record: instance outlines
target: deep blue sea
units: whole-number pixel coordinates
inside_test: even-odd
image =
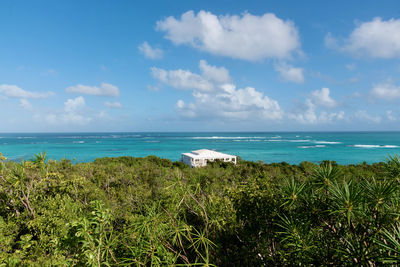
[[[36,153],[46,151],[49,158],[57,160],[65,158],[78,162],[88,162],[100,157],[112,157],[125,156],[142,157],[153,155],[175,161],[180,159],[181,153],[204,148],[211,149],[230,154],[237,155],[246,160],[255,161],[263,161],[267,163],[284,161],[289,163],[296,164],[305,161],[319,162],[323,160],[334,160],[341,164],[356,164],[364,161],[370,163],[383,161],[390,155],[400,154],[400,132],[272,132],[264,133],[256,132],[204,133],[150,133],[140,132],[138,133],[34,133],[30,134],[12,133],[0,134],[0,152],[10,160],[32,159]]]

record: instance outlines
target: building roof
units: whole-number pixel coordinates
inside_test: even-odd
[[[221,158],[236,157],[236,156],[218,152],[213,150],[203,149],[199,149],[201,150],[196,150],[189,153],[183,153],[181,154],[192,158],[203,159],[213,158],[216,159]]]

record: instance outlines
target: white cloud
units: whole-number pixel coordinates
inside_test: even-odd
[[[394,113],[390,110],[389,110],[386,112],[387,118],[389,121],[395,121],[398,119],[392,114]]]
[[[325,111],[317,112],[317,105],[315,105],[311,99],[306,99],[305,106],[300,107],[299,109],[294,111],[295,112],[288,113],[288,118],[302,124],[307,124],[330,123],[339,120],[345,120],[345,115],[344,111],[334,112],[329,113]]]
[[[103,104],[107,107],[112,108],[122,108],[122,104],[118,102],[106,102]]]
[[[26,99],[20,99],[20,101],[19,105],[24,109],[31,111],[33,108],[33,107],[30,102]]]
[[[79,109],[85,106],[85,101],[83,97],[81,96],[80,96],[73,99],[69,99],[65,102],[64,103],[64,108],[65,112],[70,113],[75,112]]]
[[[15,85],[11,85],[3,84],[4,85],[0,85],[0,94],[1,94],[7,97],[16,98],[45,98],[54,95],[54,93],[52,92],[40,92],[42,93],[36,92],[26,91]]]
[[[379,17],[373,18],[373,20],[359,24],[353,31],[348,38],[344,41],[343,45],[339,45],[337,40],[330,35],[326,35],[325,42],[328,47],[348,52],[356,56],[365,56],[373,58],[382,58],[386,59],[393,58],[400,58],[400,19],[383,20]]]
[[[279,72],[282,78],[285,80],[296,83],[303,83],[304,81],[303,69],[301,68],[297,68],[284,62],[282,62],[280,63],[275,65],[275,70]]]
[[[199,65],[202,74],[196,74],[189,71],[177,70],[173,70],[167,71],[162,69],[152,68],[153,76],[161,82],[177,89],[185,89],[193,91],[193,102],[187,104],[182,100],[177,101],[175,108],[180,115],[184,117],[195,118],[205,118],[250,119],[254,119],[259,118],[269,120],[277,120],[282,118],[283,113],[277,101],[272,99],[251,87],[247,87],[243,89],[236,89],[236,87],[232,82],[229,73],[225,68],[208,65],[207,62],[202,60]]]
[[[288,118],[302,124],[330,123],[334,121],[343,120],[345,119],[345,115],[344,111],[329,112],[318,109],[325,108],[333,108],[337,106],[337,102],[332,98],[330,96],[330,92],[329,88],[323,88],[320,90],[316,90],[311,92],[308,98],[306,98],[304,105],[300,106],[292,112],[288,112]]]
[[[311,93],[311,97],[312,101],[315,105],[323,107],[332,108],[336,106],[337,104],[337,102],[333,99],[330,96],[330,92],[329,88],[323,88],[320,90],[316,90],[312,92]]]
[[[92,116],[88,115],[88,111],[85,101],[84,97],[80,96],[75,98],[67,99],[64,103],[63,110],[58,110],[48,111],[47,113],[43,114],[38,113],[33,116],[33,119],[39,122],[45,121],[50,124],[58,126],[65,125],[78,125],[83,126],[89,124],[93,120]]]
[[[400,98],[400,86],[393,85],[390,81],[389,82],[378,84],[373,86],[372,91],[371,89],[370,94],[374,97],[388,101],[392,101]]]
[[[152,76],[159,81],[177,89],[182,89],[197,90],[205,92],[214,90],[216,85],[218,85],[229,82],[231,79],[228,72],[225,68],[208,65],[205,60],[200,60],[199,67],[201,71],[201,75],[190,72],[192,71],[179,69],[177,70],[166,70],[154,67],[151,70]]]
[[[239,16],[235,15],[216,16],[210,12],[201,11],[196,14],[191,10],[181,15],[181,18],[176,19],[171,16],[161,21],[157,21],[157,29],[166,33],[165,38],[169,39],[175,44],[185,44],[193,47],[213,54],[246,60],[255,61],[270,58],[276,58],[283,59],[292,57],[293,53],[300,52],[300,43],[298,31],[294,23],[289,20],[284,21],[271,13],[267,13],[261,16],[257,16],[246,13]]]
[[[178,100],[176,104],[176,108],[181,109],[183,109],[185,105],[184,101],[182,100]]]
[[[205,60],[200,60],[199,64],[199,68],[200,68],[202,77],[207,80],[214,83],[219,84],[229,83],[232,80],[227,69],[223,67],[218,67],[210,65],[209,66]]]
[[[209,91],[213,89],[213,85],[208,81],[201,76],[193,73],[188,70],[181,70],[183,69],[166,71],[166,70],[153,67],[151,68],[152,76],[158,80],[172,87],[179,89],[196,89],[202,91]]]
[[[64,102],[64,112],[57,114],[50,113],[45,115],[44,118],[48,123],[53,124],[71,124],[84,125],[90,122],[93,119],[82,114],[84,112],[85,102],[84,97],[80,96],[73,99],[69,99]],[[40,117],[37,118],[40,119]]]
[[[177,101],[176,108],[182,117],[187,117],[221,118],[245,120],[246,119],[278,120],[282,118],[283,113],[277,101],[272,99],[251,87],[247,87],[243,89],[236,89],[234,85],[226,85],[223,90],[216,93],[193,92],[194,99],[193,103],[186,104],[181,100]]]
[[[363,121],[367,121],[375,123],[380,123],[381,121],[381,117],[379,116],[373,116],[367,113],[367,111],[363,110],[358,110],[354,115],[355,118]]]
[[[157,48],[152,48],[147,42],[143,42],[138,48],[141,53],[146,57],[152,59],[159,59],[163,57],[163,52],[161,49]]]
[[[89,86],[78,84],[79,85],[69,87],[65,89],[67,93],[74,93],[91,95],[100,96],[109,96],[118,97],[120,93],[118,87],[115,86],[111,84],[103,83],[102,83],[100,87],[94,86]]]

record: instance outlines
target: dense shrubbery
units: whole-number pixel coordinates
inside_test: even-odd
[[[0,266],[35,265],[39,266],[60,265],[116,266],[147,265],[259,266],[282,265],[359,265],[370,266],[386,264],[397,264],[400,260],[400,159],[396,157],[390,158],[386,163],[340,166],[332,162],[323,162],[319,166],[306,161],[298,165],[281,164],[267,164],[242,161],[237,165],[216,162],[204,168],[191,169],[180,163],[154,157],[138,158],[127,157],[98,159],[90,163],[73,164],[67,160],[46,162],[45,154],[38,154],[34,160],[19,163],[6,161],[0,157]]]

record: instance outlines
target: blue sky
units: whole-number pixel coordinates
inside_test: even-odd
[[[400,130],[400,4],[396,1],[322,1],[184,1],[0,1],[0,91],[1,121],[0,132],[125,131],[315,131]]]

